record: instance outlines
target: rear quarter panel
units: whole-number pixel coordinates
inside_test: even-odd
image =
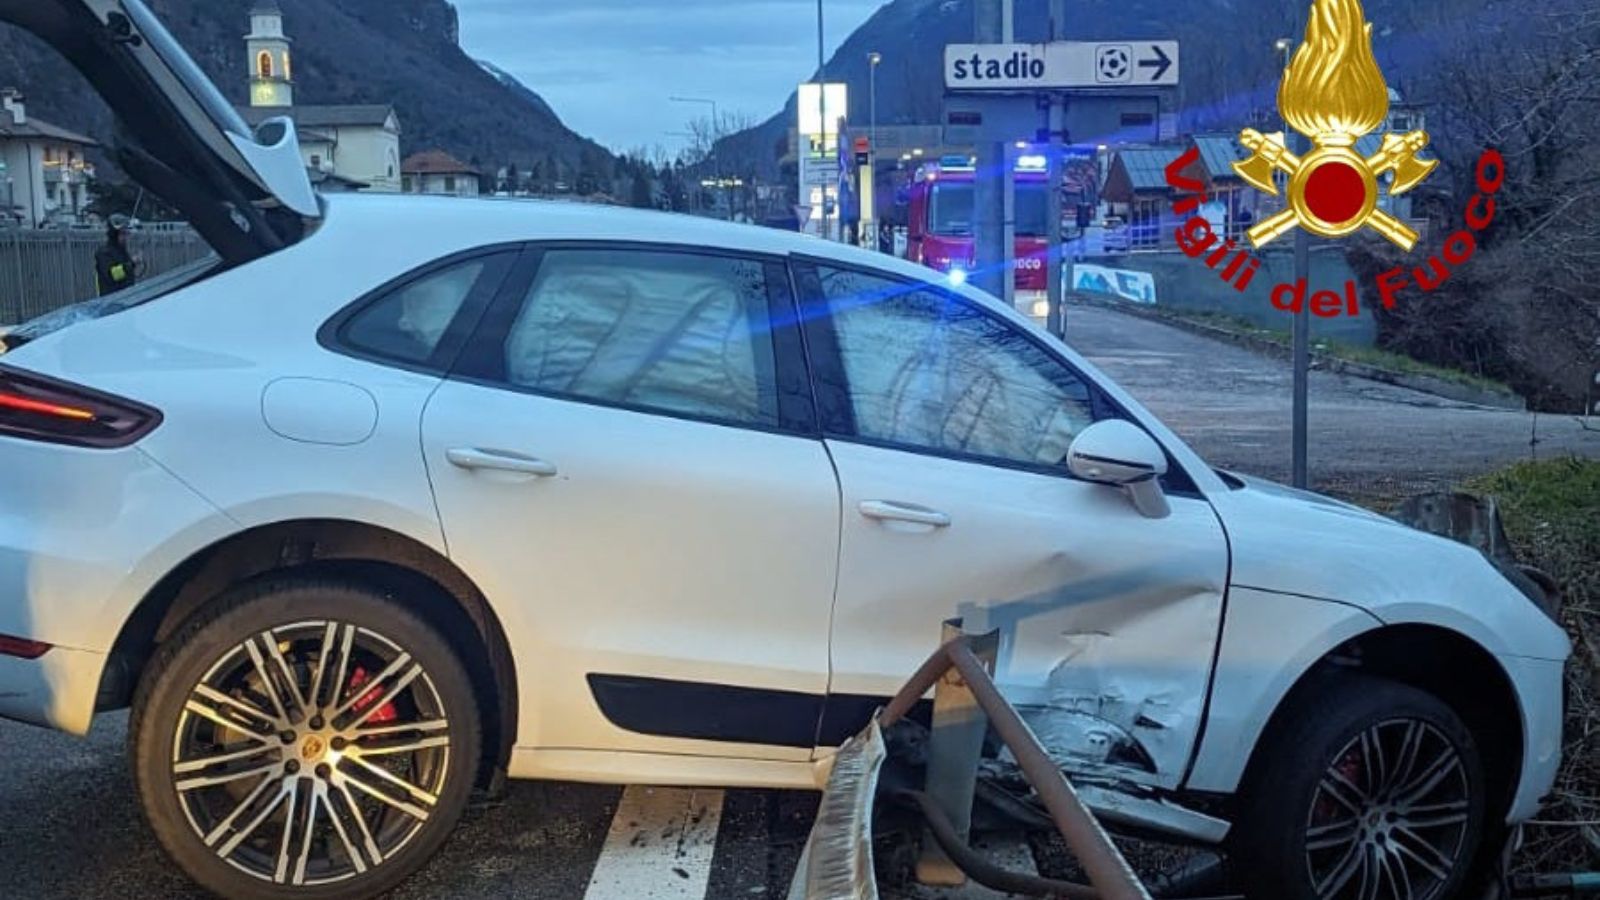
[[[107,452],[5,442],[4,463],[15,476],[0,484],[0,520],[26,518],[32,523],[26,535],[0,551],[0,588],[33,590],[32,628],[9,631],[84,649],[107,650],[126,616],[156,583],[185,559],[231,533],[262,524],[305,518],[351,519],[387,528],[444,552],[444,543],[420,449],[420,410],[439,382],[437,376],[393,369],[326,351],[315,342],[317,329],[339,309],[411,268],[479,244],[471,228],[452,229],[448,235],[385,234],[368,221],[330,222],[325,231],[290,249],[224,273],[133,310],[64,328],[5,355],[6,363],[138,400],[161,410],[164,422],[135,448]],[[262,412],[265,388],[285,378],[306,379],[292,396],[315,419],[319,384],[329,385],[326,401],[348,405],[351,384],[372,397],[375,413],[366,438],[334,444],[292,439],[269,429]],[[0,631],[8,631],[5,617],[23,615],[0,603]]]

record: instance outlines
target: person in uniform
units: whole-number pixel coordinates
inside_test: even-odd
[[[138,263],[126,246],[126,236],[130,221],[126,215],[114,214],[108,220],[106,242],[95,252],[95,265],[98,293],[103,296],[129,287],[136,283],[138,275]]]

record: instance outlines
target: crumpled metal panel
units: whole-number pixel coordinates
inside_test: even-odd
[[[878,900],[872,853],[872,814],[879,773],[887,752],[876,717],[865,729],[843,745],[833,760],[833,767],[807,845],[803,851],[789,895],[789,900]]]

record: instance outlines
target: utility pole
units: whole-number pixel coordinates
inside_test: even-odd
[[[1293,410],[1292,417],[1292,486],[1303,489],[1308,488],[1308,460],[1309,302],[1302,302],[1293,320],[1292,331]],[[1296,284],[1309,283],[1309,234],[1302,228],[1296,231],[1294,254]],[[1299,155],[1307,152],[1306,142],[1285,120],[1285,134],[1289,150]],[[1295,42],[1286,38],[1276,41],[1276,48],[1282,52],[1285,71],[1291,65]]]
[[[1047,157],[1047,300],[1048,308],[1047,329],[1054,335],[1065,337],[1063,267],[1065,260],[1062,220],[1064,211],[1062,202],[1064,109],[1065,97],[1053,93],[1048,100],[1047,130],[1048,134]],[[1052,43],[1065,38],[1065,14],[1066,0],[1050,0],[1049,38]]]
[[[977,147],[977,171],[974,189],[974,218],[975,270],[971,273],[976,286],[998,297],[1007,297],[1007,282],[1012,281],[1005,262],[1015,252],[1004,247],[1007,200],[1005,196],[1008,145],[1004,142],[985,141]],[[1001,42],[1005,22],[1004,7],[1011,5],[1009,0],[975,0],[974,41],[980,44]]]
[[[717,155],[717,143],[720,137],[720,120],[717,103],[714,99],[673,96],[669,98],[672,102],[710,105],[712,118],[709,138],[708,159],[712,172],[712,177],[716,188],[725,190],[720,169],[720,161]],[[732,204],[730,196],[728,200],[728,218],[732,217]]]

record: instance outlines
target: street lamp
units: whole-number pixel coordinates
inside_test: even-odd
[[[866,184],[861,186],[864,202],[863,229],[869,231],[872,249],[882,251],[882,244],[879,238],[880,230],[877,207],[877,171],[876,162],[878,150],[876,99],[876,72],[883,58],[881,53],[875,51],[868,54],[869,67],[870,101],[869,128],[869,149]]]
[[[876,106],[876,70],[883,60],[880,52],[871,52],[868,56],[869,64],[870,104],[869,137],[872,153],[875,158],[878,145],[876,130],[877,121]]]
[[[666,136],[685,139],[693,145],[698,147],[699,136],[692,132],[682,131],[667,131]],[[698,212],[701,192],[692,190],[687,192],[690,205],[690,213]],[[680,170],[683,165],[683,156],[681,152],[675,164]]]
[[[708,98],[684,97],[673,96],[668,99],[673,102],[709,105],[711,109],[712,121],[708,158],[715,178],[720,181],[720,167],[717,155],[717,145],[720,129],[718,109],[716,101]],[[732,205],[730,200],[728,214],[731,219]]]

